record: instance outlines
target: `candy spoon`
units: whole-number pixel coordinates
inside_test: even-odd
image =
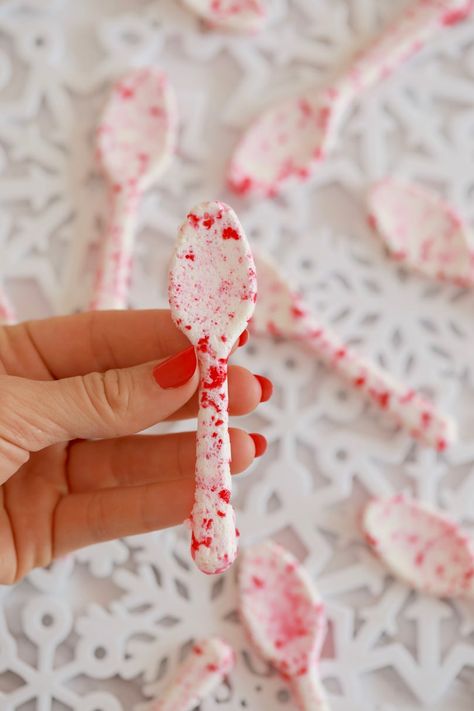
[[[333,147],[340,129],[341,122],[352,102],[364,92],[385,78],[404,61],[419,51],[430,39],[444,28],[464,19],[473,10],[474,0],[417,0],[370,46],[358,55],[350,67],[331,85],[322,90],[315,89],[277,104],[266,111],[251,124],[238,144],[231,160],[228,175],[229,184],[239,193],[274,194],[292,175],[304,180]]]
[[[215,689],[232,669],[235,663],[235,655],[231,647],[219,638],[212,638],[195,644],[191,652],[182,665],[161,698],[156,701],[150,706],[149,711],[191,711]]]
[[[326,631],[326,619],[323,604],[315,587],[304,569],[290,553],[280,546],[268,541],[243,552],[239,578],[240,608],[243,622],[252,640],[260,654],[274,665],[283,676],[290,681],[294,694],[302,711],[330,711],[317,671],[318,662]]]
[[[363,393],[382,410],[388,413],[416,439],[429,446],[442,451],[457,438],[456,426],[452,419],[440,413],[430,402],[410,388],[398,382],[383,369],[344,345],[336,335],[323,328],[291,288],[285,278],[271,261],[259,253],[255,255],[259,285],[259,300],[250,327],[254,333],[262,335],[276,335],[303,342],[316,353],[318,357],[344,377],[351,385]]]
[[[208,574],[220,573],[227,569],[235,559],[237,551],[237,539],[234,514],[231,504],[230,449],[228,427],[227,361],[233,346],[245,328],[253,313],[256,296],[256,279],[254,262],[244,232],[233,210],[222,202],[201,203],[190,213],[180,230],[169,276],[169,301],[174,321],[196,348],[200,370],[199,407],[197,436],[195,501],[191,517],[192,531],[191,553],[200,570]]]
[[[472,543],[450,519],[401,495],[386,499],[374,499],[366,506],[363,516],[363,529],[366,539],[390,571],[414,588],[438,597],[456,597],[461,596],[474,597],[474,548]]]
[[[96,275],[91,309],[119,309],[125,307],[130,275],[136,215],[139,201],[142,194],[164,171],[173,153],[176,139],[176,105],[174,93],[162,71],[150,68],[143,68],[129,73],[116,84],[104,112],[97,134],[97,153],[104,173],[110,183],[112,207],[112,215],[108,225],[99,266]]]
[[[5,325],[10,325],[16,323],[16,315],[8,297],[4,291],[0,288],[0,324]]]
[[[391,179],[384,179],[372,187],[368,197],[369,221],[378,232],[394,257],[398,260],[412,266],[428,276],[444,281],[449,281],[464,287],[474,287],[474,235],[453,208],[433,192],[416,185],[398,182]]]
[[[247,33],[253,33],[261,29],[265,20],[266,12],[262,0],[184,0],[185,4],[194,12],[213,26],[222,29],[236,32]]]

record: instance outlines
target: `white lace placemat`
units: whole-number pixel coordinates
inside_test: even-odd
[[[400,378],[430,394],[461,422],[461,443],[444,456],[427,451],[393,430],[353,392],[296,345],[253,340],[238,360],[275,380],[276,396],[247,421],[266,434],[270,443],[268,456],[236,485],[243,544],[272,535],[304,560],[327,602],[330,624],[321,671],[334,711],[472,710],[474,706],[474,603],[433,601],[390,579],[360,540],[357,517],[366,498],[404,490],[441,507],[474,533],[474,394],[472,376],[474,348],[474,294],[453,287],[434,284],[391,263],[365,222],[364,195],[370,182],[388,173],[439,188],[474,222],[474,19],[446,31],[432,46],[357,104],[343,128],[338,149],[313,180],[272,201],[248,202],[230,195],[223,187],[225,166],[239,133],[254,112],[275,98],[327,80],[361,43],[405,3],[396,0],[271,0],[269,29],[254,37],[235,37],[206,30],[177,0],[9,0],[0,3],[0,209],[1,275],[22,319],[67,312],[87,304],[92,266],[105,218],[106,192],[93,158],[93,129],[111,83],[125,68],[150,63],[164,68],[177,90],[181,119],[179,154],[173,166],[142,204],[132,298],[134,308],[164,305],[167,264],[177,227],[189,207],[201,199],[224,198],[234,205],[251,239],[277,256],[325,322]],[[186,535],[166,532],[91,547],[2,593],[0,609],[0,711],[128,711],[158,692],[193,638],[219,633],[235,645],[239,659],[233,678],[201,706],[201,711],[274,711],[295,708],[284,682],[250,649],[236,615],[235,570],[219,578],[204,577],[189,562]]]

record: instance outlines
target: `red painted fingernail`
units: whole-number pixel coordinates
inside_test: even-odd
[[[191,346],[183,351],[169,358],[152,369],[153,376],[158,385],[164,389],[176,388],[182,386],[192,378],[197,366],[197,361],[194,347]]]
[[[268,444],[266,438],[262,434],[256,433],[250,433],[250,437],[251,437],[254,443],[255,449],[255,457],[260,457],[266,452]]]
[[[238,343],[238,347],[243,347],[248,342],[249,338],[249,333],[247,329],[242,332],[242,333],[239,338]]]
[[[258,381],[261,387],[261,398],[260,402],[266,402],[272,397],[273,391],[273,385],[271,381],[267,378],[261,375],[255,374],[254,378],[255,377]]]

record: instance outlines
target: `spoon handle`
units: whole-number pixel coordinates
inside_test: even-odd
[[[398,423],[406,428],[414,438],[441,452],[458,437],[454,421],[437,410],[428,400],[395,379],[375,363],[358,355],[355,351],[347,347],[333,334],[317,325],[306,322],[300,335],[323,361],[343,376],[350,384],[366,394],[379,408],[393,416]]]
[[[231,505],[230,445],[228,429],[228,404],[227,359],[220,359],[210,354],[207,345],[204,343],[198,347],[198,357],[200,369],[199,410],[197,428],[196,451],[196,478],[195,501],[191,517],[192,531],[191,553],[201,572],[209,574],[224,572],[234,561],[237,553],[237,535],[235,525],[235,515]]]
[[[221,683],[222,679],[230,672],[234,664],[235,656],[231,647],[219,638],[213,638],[196,644],[161,697],[150,706],[149,711],[191,711]]]
[[[90,310],[119,309],[125,308],[128,294],[132,261],[132,251],[136,218],[138,201],[139,196],[136,188],[126,190],[124,186],[118,185],[113,187],[111,202],[111,217],[108,224],[93,288],[93,296],[90,306]]]
[[[302,711],[331,711],[327,701],[325,692],[317,673],[317,666],[309,670],[306,674],[293,678],[291,683],[294,695],[298,705]]]
[[[398,66],[421,50],[431,38],[443,29],[466,18],[474,8],[473,0],[418,0],[407,8],[397,20],[374,42],[360,53],[336,83],[335,91],[347,99],[355,98],[362,91],[368,89],[390,75]]]

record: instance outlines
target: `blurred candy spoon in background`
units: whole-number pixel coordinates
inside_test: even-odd
[[[177,113],[174,93],[164,73],[154,68],[144,68],[130,72],[115,85],[97,131],[97,154],[103,170],[111,186],[112,214],[106,232],[98,269],[96,275],[91,309],[118,309],[125,308],[131,269],[135,224],[139,200],[143,192],[162,175],[172,156],[175,148],[177,125]]]
[[[355,388],[362,392],[383,411],[389,414],[417,440],[439,451],[446,449],[457,437],[457,429],[453,420],[439,412],[432,404],[412,389],[397,381],[379,366],[344,345],[336,335],[322,327],[276,267],[268,258],[256,253],[255,260],[259,285],[259,296],[256,310],[249,329],[257,335],[275,335],[305,343],[325,363],[341,375]]]
[[[261,29],[266,19],[266,12],[264,4],[261,0],[183,0],[189,9],[206,21],[213,27],[220,29],[241,33],[254,33]]]
[[[271,541],[267,541],[242,553],[239,577],[240,608],[242,619],[252,641],[261,655],[275,666],[280,673],[290,682],[301,711],[329,711],[324,691],[318,676],[318,662],[326,631],[326,618],[323,604],[317,590],[306,572],[295,558],[285,549]]]
[[[456,597],[461,596],[474,597],[474,548],[472,543],[453,521],[439,513],[401,495],[386,499],[375,499],[369,502],[365,508],[363,516],[363,531],[367,541],[390,571],[412,587],[428,594],[440,597]]]
[[[309,90],[298,96],[289,98],[264,111],[246,131],[237,146],[229,165],[228,180],[231,187],[239,193],[261,193],[272,196],[290,177],[307,178],[315,167],[333,148],[339,133],[342,119],[354,100],[377,83],[385,79],[403,62],[421,50],[425,44],[443,29],[469,16],[474,6],[473,0],[418,0],[406,8],[402,15],[365,49],[356,56],[353,62],[331,86]]]
[[[0,325],[11,325],[17,322],[16,315],[13,307],[6,293],[3,289],[0,289]]]
[[[198,568],[208,574],[222,573],[233,563],[237,553],[237,537],[234,512],[231,505],[230,447],[228,428],[228,407],[227,362],[233,347],[246,327],[254,311],[257,287],[254,263],[246,237],[236,215],[230,207],[220,202],[201,203],[190,213],[180,230],[169,273],[169,300],[173,319],[196,349],[200,372],[199,409],[196,442],[196,480],[195,501],[191,517],[192,531],[191,551]]]
[[[219,638],[212,638],[195,644],[161,698],[156,701],[149,707],[149,711],[193,711],[206,697],[210,695],[232,669],[235,663],[235,654],[231,647]]]
[[[368,201],[370,224],[379,234],[394,257],[428,276],[439,280],[452,282],[459,286],[466,287],[474,287],[474,235],[452,206],[445,202],[435,193],[417,185],[398,182],[391,179],[385,179],[374,185],[370,191]]]

